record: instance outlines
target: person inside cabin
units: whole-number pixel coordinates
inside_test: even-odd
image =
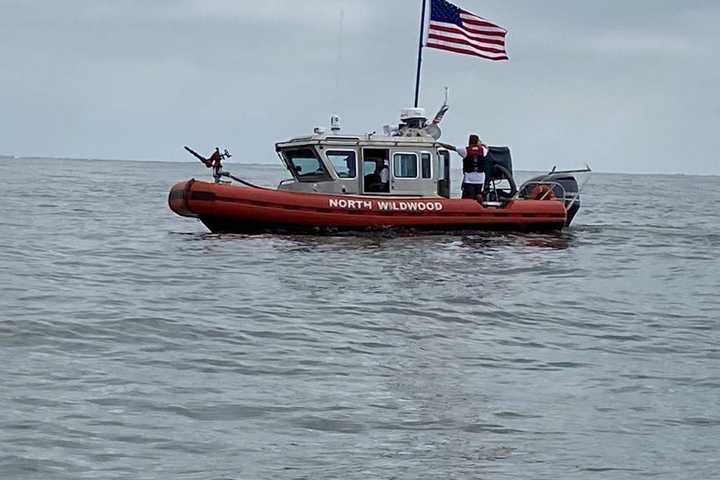
[[[381,185],[387,186],[389,181],[389,168],[381,157],[376,160],[376,167],[375,172],[379,175]]]
[[[482,196],[482,192],[488,189],[489,185],[489,179],[486,175],[486,171],[488,167],[488,155],[489,149],[486,145],[482,143],[477,135],[473,134],[469,136],[468,147],[457,147],[447,144],[442,144],[442,146],[459,154],[463,159],[463,169],[462,198],[470,198],[477,199]]]
[[[373,172],[365,176],[365,192],[389,192],[389,168],[385,163],[384,159],[380,158],[374,158],[375,168]]]

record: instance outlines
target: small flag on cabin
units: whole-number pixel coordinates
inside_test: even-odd
[[[505,44],[507,30],[444,0],[431,0],[431,10],[425,46],[463,54],[472,55],[495,61],[500,60],[508,60]]]
[[[449,106],[445,103],[438,112],[434,118],[431,123],[436,125],[440,123],[449,109]]]

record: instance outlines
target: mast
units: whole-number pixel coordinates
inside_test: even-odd
[[[421,74],[422,54],[424,34],[425,21],[426,11],[426,4],[427,0],[422,0],[422,11],[420,21],[420,30],[418,48],[417,70],[416,75],[415,95],[414,100],[414,107],[418,108],[419,93]]]

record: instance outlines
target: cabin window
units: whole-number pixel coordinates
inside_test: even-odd
[[[355,151],[327,151],[326,155],[339,178],[344,179],[352,179],[356,178],[357,167]]]
[[[425,152],[421,153],[422,178],[428,179],[432,177],[431,166],[431,160],[432,158],[430,153]]]
[[[291,149],[283,152],[293,175],[301,182],[314,182],[330,180],[330,176],[317,155],[314,149],[310,148]]]
[[[418,161],[417,154],[413,153],[395,153],[393,157],[393,175],[397,178],[418,178]]]

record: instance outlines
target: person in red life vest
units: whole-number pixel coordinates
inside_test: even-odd
[[[474,134],[469,136],[468,147],[457,147],[447,144],[441,144],[443,147],[456,152],[463,158],[463,169],[462,198],[472,198],[476,199],[481,196],[486,180],[485,172],[487,167],[487,157],[489,150],[487,145],[482,144],[478,136]]]

